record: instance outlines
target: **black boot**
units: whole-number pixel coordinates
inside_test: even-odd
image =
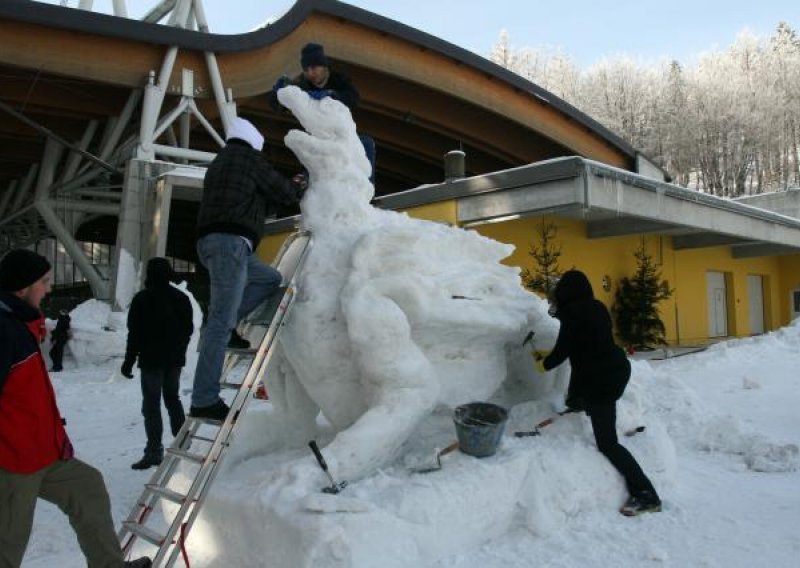
[[[152,560],[148,557],[141,557],[137,559],[129,561],[125,561],[123,567],[126,568],[150,568],[152,565]]]
[[[209,406],[202,407],[190,406],[190,416],[196,418],[203,418],[215,420],[224,421],[227,416],[229,409],[228,405],[220,399],[215,403]]]
[[[142,458],[138,461],[131,465],[131,468],[135,470],[141,470],[148,469],[151,467],[160,465],[163,460],[163,452],[159,453],[148,453],[146,452]]]
[[[642,491],[635,495],[631,495],[620,510],[621,513],[626,516],[636,516],[643,513],[654,512],[660,512],[662,509],[662,504],[660,499],[657,495],[650,491]]]
[[[230,337],[227,346],[228,348],[237,349],[250,349],[251,345],[249,341],[241,336],[236,329],[232,329]]]

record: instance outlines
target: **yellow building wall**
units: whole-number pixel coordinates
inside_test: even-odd
[[[750,336],[749,306],[747,275],[762,275],[763,286],[765,330],[774,329],[786,323],[788,311],[789,287],[779,285],[784,270],[780,259],[773,257],[733,259],[728,246],[675,251],[668,237],[648,235],[644,237],[646,250],[673,292],[672,297],[662,302],[659,309],[669,343],[687,345],[707,342],[709,337],[707,271],[719,271],[726,275],[728,307],[728,332],[730,336]],[[561,246],[560,271],[576,268],[587,274],[598,299],[611,309],[618,282],[624,277],[633,275],[636,268],[634,253],[640,245],[641,235],[596,239],[588,239],[584,222],[545,216],[545,221],[554,223],[559,230],[555,241]],[[509,264],[533,270],[535,263],[529,252],[532,243],[538,246],[538,229],[542,222],[542,217],[530,217],[506,222],[477,226],[476,230],[483,235],[516,246],[515,252],[504,261]],[[800,285],[800,263],[794,258],[793,281]],[[603,277],[608,277],[611,287],[607,292],[602,286]]]
[[[673,251],[669,237],[646,235],[644,239],[647,251],[673,292],[672,297],[662,302],[659,307],[661,318],[665,325],[667,341],[672,344],[688,345],[705,343],[709,339],[707,271],[718,271],[725,275],[728,304],[728,336],[750,336],[747,275],[762,275],[764,303],[764,324],[766,332],[788,323],[791,312],[789,302],[791,289],[800,288],[800,255],[741,259],[733,259],[728,246]],[[598,299],[611,309],[618,283],[623,277],[632,276],[637,267],[634,253],[640,245],[641,235],[594,239],[587,239],[585,222],[554,217],[528,217],[477,226],[474,231],[498,241],[515,245],[515,251],[503,262],[521,268],[534,269],[534,261],[529,252],[532,244],[539,246],[538,230],[543,220],[555,224],[558,230],[555,243],[562,248],[558,266],[562,272],[574,268],[586,273]],[[457,203],[452,200],[411,208],[405,211],[412,217],[455,225],[457,221]],[[256,253],[265,261],[272,262],[289,232],[264,237]],[[603,290],[604,276],[610,283],[610,290]]]
[[[455,200],[441,202],[428,204],[422,206],[411,208],[405,211],[410,217],[438,222],[442,222],[455,225],[457,221],[457,208]],[[293,231],[288,231],[284,232],[265,236],[261,241],[255,253],[265,262],[272,263],[275,259],[284,241]]]
[[[562,272],[573,268],[583,271],[590,280],[596,297],[610,309],[614,302],[614,296],[618,283],[623,277],[632,275],[636,268],[634,253],[640,245],[641,239],[639,235],[599,239],[587,239],[585,223],[553,217],[544,217],[544,222],[554,223],[558,230],[555,242],[562,248],[558,266]],[[535,268],[535,262],[529,253],[532,245],[540,246],[538,240],[539,229],[543,221],[543,217],[530,217],[506,222],[476,226],[479,233],[499,241],[515,245],[516,250],[503,262],[531,270]],[[671,256],[663,254],[662,250],[667,244],[663,238],[650,236],[645,238],[646,249],[662,272],[662,278],[670,280]],[[659,306],[661,316],[666,328],[667,339],[672,340],[676,335],[674,301],[670,298]],[[609,291],[602,288],[605,276],[610,285]]]

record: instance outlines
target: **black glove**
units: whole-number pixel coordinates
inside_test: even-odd
[[[294,188],[298,201],[302,198],[309,185],[307,176],[302,173],[298,173],[291,179],[291,183]]]
[[[121,374],[125,377],[129,379],[133,379],[133,367],[134,361],[126,359],[123,363],[121,367]]]
[[[286,75],[279,77],[275,83],[272,88],[273,91],[277,91],[289,85],[291,80]]]

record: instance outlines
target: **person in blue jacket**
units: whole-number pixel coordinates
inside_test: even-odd
[[[569,397],[580,402],[590,419],[598,449],[623,476],[630,496],[619,512],[628,516],[661,510],[661,501],[654,487],[630,452],[619,443],[616,430],[616,401],[622,396],[631,374],[631,366],[624,351],[614,342],[611,317],[605,305],[595,298],[590,282],[583,272],[576,270],[564,272],[554,290],[555,314],[561,325],[555,346],[549,354],[539,351],[534,354],[541,372],[553,369],[569,358],[572,369]]]

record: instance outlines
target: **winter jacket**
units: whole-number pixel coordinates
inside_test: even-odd
[[[55,395],[39,346],[45,332],[44,319],[40,312],[13,294],[0,291],[0,469],[21,474],[33,473],[60,459],[70,459],[73,455],[72,447],[64,428],[64,422],[57,406]]]
[[[170,284],[171,269],[166,259],[158,258],[149,260],[144,288],[135,295],[129,309],[127,323],[128,330],[125,365],[130,368],[137,359],[140,369],[158,369],[184,366],[187,347],[193,331],[192,310],[191,303],[187,295]]]
[[[582,272],[572,270],[565,273],[559,281],[555,289],[556,315],[561,324],[555,347],[544,361],[544,369],[552,369],[568,358],[572,367],[570,394],[580,398],[589,403],[613,402],[622,396],[630,376],[630,364],[623,350],[614,343],[611,317],[606,307],[594,297],[590,283]]]
[[[329,96],[341,102],[350,109],[351,112],[357,108],[360,102],[360,96],[358,91],[348,76],[341,72],[333,69],[329,69],[329,76],[324,86],[318,87],[308,80],[302,73],[289,80],[288,84],[296,86],[307,92],[321,90],[328,91]],[[277,98],[277,91],[273,89],[268,94],[268,101],[271,107],[275,110],[279,110],[282,108]]]
[[[247,143],[238,139],[231,139],[210,164],[205,175],[203,194],[198,215],[198,238],[213,233],[225,233],[238,235],[248,238],[255,247],[260,241],[266,216],[276,207],[295,205],[299,200],[300,194],[297,187],[288,181],[273,168],[261,152],[256,150]]]
[[[61,314],[57,319],[56,325],[51,334],[51,340],[54,342],[66,342],[70,336],[71,332],[70,333],[71,316]]]

